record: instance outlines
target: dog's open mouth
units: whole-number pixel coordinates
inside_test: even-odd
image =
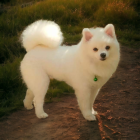
[[[99,59],[102,61],[107,60],[104,58]]]

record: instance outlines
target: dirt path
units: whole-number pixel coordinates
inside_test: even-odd
[[[94,107],[99,113],[99,117],[98,115],[100,121],[97,123],[100,123],[101,127],[99,127],[101,131],[101,136],[112,140],[140,140],[140,49],[131,49],[126,47],[122,47],[121,50],[121,54],[122,54],[120,63],[117,71],[115,74],[109,81],[102,89],[95,103]]]
[[[16,112],[9,116],[7,120],[0,122],[0,129],[1,127],[0,136],[0,140],[52,140],[78,140],[76,139],[86,140],[88,137],[88,140],[93,140],[93,137],[95,137],[99,140],[101,139],[98,127],[98,125],[97,121],[95,122],[88,122],[83,118],[81,113],[80,113],[76,100],[77,99],[73,96],[69,96],[67,97],[63,97],[60,102],[54,103],[49,103],[45,104],[45,109],[49,116],[47,119],[41,119],[36,118],[34,111],[35,110],[28,111],[24,109],[20,111]]]
[[[28,111],[23,109],[12,114],[6,119],[0,122],[0,140],[99,140],[103,139],[110,140],[140,140],[140,78],[140,50],[124,47],[121,49],[122,55],[121,62],[117,71],[107,84],[103,87],[98,96],[95,102],[94,107],[98,112],[97,121],[93,122],[89,122],[84,119],[79,109],[76,101],[75,96],[68,96],[61,98],[61,102],[49,103],[45,103],[45,109],[49,116],[47,119],[37,119],[35,115],[34,110]]]

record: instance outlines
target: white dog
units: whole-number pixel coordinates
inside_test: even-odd
[[[60,81],[64,81],[74,89],[78,102],[80,108],[84,118],[90,121],[95,120],[96,111],[94,111],[93,106],[94,101],[98,93],[101,88],[109,79],[115,71],[118,65],[120,57],[120,49],[119,44],[116,38],[114,27],[112,24],[108,24],[105,28],[93,28],[89,29],[85,27],[82,32],[82,38],[79,44],[68,47],[64,46],[60,46],[63,40],[62,32],[57,24],[51,21],[40,20],[33,23],[26,28],[23,32],[21,37],[24,48],[26,49],[27,53],[21,63],[21,70],[22,76],[28,88],[24,102],[24,106],[28,109],[32,109],[33,107],[32,103],[34,102],[36,116],[39,118],[46,118],[48,115],[44,112],[43,108],[44,98],[49,86],[50,78],[53,78]]]

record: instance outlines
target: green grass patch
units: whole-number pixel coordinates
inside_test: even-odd
[[[64,43],[69,45],[76,44],[80,41],[81,37],[82,29],[97,26],[105,27],[104,26],[109,23],[113,23],[115,26],[117,36],[120,42],[125,45],[135,47],[135,46],[139,47],[140,41],[140,29],[139,25],[140,19],[140,0],[77,0],[68,0],[70,1],[62,0],[47,0],[41,1],[37,0],[31,5],[23,8],[19,5],[26,2],[30,2],[30,0],[10,0],[12,1],[7,0],[7,5],[15,5],[14,7],[9,9],[7,12],[0,15],[0,116],[17,109],[23,106],[22,100],[24,99],[26,88],[25,84],[22,81],[20,73],[19,66],[25,52],[20,43],[19,40],[20,35],[26,26],[37,20],[41,19],[45,19],[54,21],[60,25],[64,35]],[[53,101],[53,97],[59,97],[67,93],[73,93],[73,89],[67,85],[63,82],[59,82],[52,79],[45,101],[49,102]]]
[[[17,58],[15,58],[13,62],[6,61],[8,62],[5,63],[0,65],[0,117],[10,112],[11,111],[15,110],[22,106],[23,94],[24,91],[25,93],[25,86],[22,81],[20,74],[19,68],[19,64],[21,60],[21,57]]]
[[[55,80],[51,80],[50,84],[49,89],[47,92],[45,100],[47,102],[51,102],[54,100],[52,99],[56,97],[57,99],[67,94],[71,94],[75,91],[73,89],[64,82],[60,82]]]

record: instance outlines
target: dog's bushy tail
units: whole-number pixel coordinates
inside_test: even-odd
[[[43,45],[50,48],[56,48],[60,46],[63,41],[63,37],[60,27],[55,23],[51,21],[44,20],[40,20],[38,21],[37,21],[33,23],[26,28],[21,35],[21,39],[23,47],[25,48],[27,52],[29,51],[38,45]]]

